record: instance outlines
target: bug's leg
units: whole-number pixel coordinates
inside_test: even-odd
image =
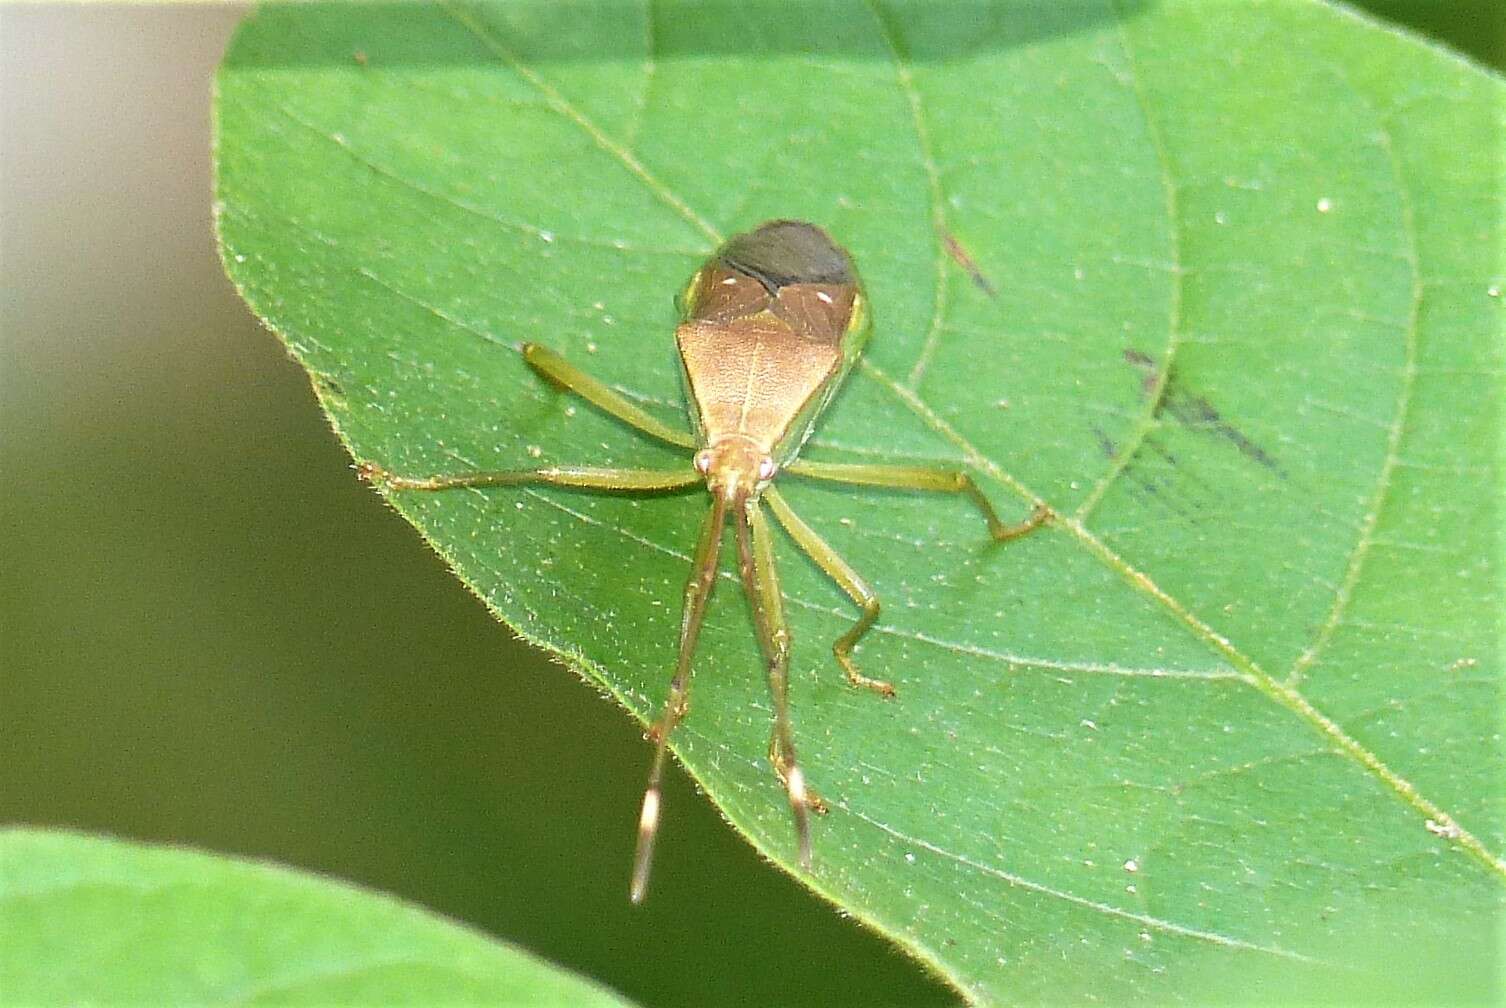
[[[1046,505],[1038,504],[1029,517],[1018,523],[1008,524],[1001,521],[988,499],[967,472],[959,468],[919,465],[884,465],[824,463],[797,461],[787,466],[785,471],[792,474],[822,480],[877,487],[966,494],[978,507],[986,519],[992,538],[996,541],[1005,541],[1026,534],[1049,519],[1052,513]]]
[[[677,446],[689,449],[697,446],[688,433],[674,429],[651,415],[600,381],[576,367],[554,351],[535,343],[524,343],[521,349],[525,362],[544,378],[581,397],[600,409],[644,433]]]
[[[864,612],[847,633],[841,636],[833,645],[834,656],[851,684],[873,690],[886,697],[893,697],[896,691],[889,682],[860,674],[852,658],[852,652],[858,640],[876,621],[880,611],[880,602],[875,592],[820,535],[795,514],[783,497],[771,486],[764,490],[764,496],[776,518],[798,544],[821,568]]]
[[[702,529],[690,575],[685,588],[677,663],[663,712],[651,730],[655,751],[642,806],[630,891],[631,901],[639,904],[645,895],[659,817],[662,776],[666,760],[668,739],[674,728],[687,711],[692,659],[704,616],[707,601],[715,585],[727,504],[722,494],[713,494],[712,504]]]
[[[790,635],[783,616],[782,599],[775,570],[771,539],[766,522],[756,500],[743,502],[737,516],[737,533],[741,575],[766,663],[774,710],[774,723],[771,736],[770,759],[776,773],[785,786],[796,827],[801,865],[809,871],[811,865],[811,848],[808,812],[812,809],[824,812],[826,807],[807,789],[796,755],[788,707]]]
[[[532,484],[545,484],[611,491],[649,491],[678,489],[702,482],[703,477],[692,468],[681,470],[656,470],[590,467],[549,467],[531,470],[515,470],[446,474],[417,478],[394,475],[371,463],[363,463],[357,467],[362,477],[391,489],[435,491],[459,488]]]

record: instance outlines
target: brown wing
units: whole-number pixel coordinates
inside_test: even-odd
[[[838,345],[842,342],[852,315],[858,289],[852,284],[789,284],[780,288],[769,310],[803,337],[813,341]]]
[[[699,271],[688,292],[689,309],[686,321],[726,324],[768,312],[807,339],[822,342],[840,342],[850,321],[857,292],[857,285],[813,282],[790,283],[770,292],[759,279],[717,261]]]
[[[730,268],[714,260],[696,275],[687,294],[688,310],[685,320],[724,324],[766,311],[775,299],[758,279]]]

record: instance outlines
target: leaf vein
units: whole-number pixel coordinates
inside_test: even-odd
[[[548,243],[557,242],[605,249],[616,252],[698,259],[706,254],[706,250],[665,249],[640,246],[615,239],[603,239],[563,233],[504,217],[491,210],[468,203],[453,196],[430,188],[362,155],[342,134],[330,132],[304,119],[285,106],[278,106],[278,111],[291,121],[344,151],[353,160],[375,174],[417,194],[497,225],[538,238]]]
[[[484,25],[449,2],[439,4],[444,12],[471,33],[495,56],[542,94],[555,112],[576,125],[606,153],[615,158],[659,200],[718,245],[723,241],[721,234],[667,185],[650,172],[629,150],[609,136],[570,102],[535,70],[523,62]]]
[[[1167,310],[1167,338],[1161,361],[1145,391],[1139,419],[1112,460],[1108,469],[1086,496],[1074,514],[1077,522],[1085,522],[1111,487],[1133,461],[1151,432],[1155,429],[1181,336],[1183,321],[1184,274],[1177,189],[1172,173],[1170,153],[1154,118],[1117,0],[1111,0],[1116,28],[1127,66],[1129,84],[1145,123],[1148,138],[1155,153],[1160,174],[1167,228],[1169,290]]]
[[[1375,138],[1384,152],[1396,183],[1396,196],[1406,243],[1402,255],[1412,274],[1406,325],[1402,328],[1404,362],[1400,372],[1392,419],[1387,427],[1385,451],[1370,500],[1362,520],[1358,536],[1327,616],[1313,640],[1298,656],[1288,673],[1285,683],[1294,687],[1301,683],[1305,672],[1315,663],[1343,620],[1370,550],[1398,460],[1417,372],[1418,330],[1423,293],[1422,278],[1414,209],[1403,177],[1401,163],[1385,120],[1338,67],[1333,72],[1349,86],[1356,99],[1367,107],[1376,121]]]
[[[923,104],[914,83],[913,71],[901,45],[898,34],[885,15],[877,0],[866,0],[895,68],[897,83],[909,106],[920,162],[926,175],[935,255],[935,273],[932,316],[918,356],[905,381],[912,389],[918,386],[939,344],[947,308],[947,256],[941,239],[947,228],[939,170],[935,159]]]
[[[1039,883],[957,852],[950,851],[926,840],[908,834],[841,803],[834,803],[834,807],[862,821],[907,845],[912,845],[1018,888],[1059,900],[1103,915],[1128,921],[1162,932],[1226,947],[1313,964],[1334,965],[1278,946],[1264,945],[1215,932],[1202,930],[1145,914],[1128,910]]]

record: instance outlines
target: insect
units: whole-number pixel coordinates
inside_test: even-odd
[[[520,350],[535,372],[651,437],[694,452],[688,466],[671,470],[561,466],[524,470],[411,477],[393,475],[372,464],[360,466],[363,475],[394,490],[437,491],[455,488],[542,484],[620,492],[676,490],[704,483],[711,497],[684,592],[678,654],[663,712],[648,732],[656,748],[642,805],[630,893],[635,904],[645,895],[658,821],[668,738],[687,711],[693,656],[718,569],[728,515],[735,529],[740,574],[767,670],[774,714],[769,757],[792,808],[802,867],[811,868],[809,813],[825,808],[806,784],[797,758],[788,704],[790,644],[764,503],[799,546],[863,611],[832,649],[849,682],[891,698],[895,691],[888,682],[862,675],[851,657],[856,643],[878,618],[881,603],[872,588],[820,535],[796,515],[772,484],[781,475],[863,486],[965,494],[980,508],[994,541],[1010,540],[1033,529],[1050,515],[1043,505],[1016,525],[1003,522],[967,472],[954,466],[839,464],[798,460],[800,448],[853,365],[871,332],[866,298],[849,254],[814,224],[777,219],[726,241],[693,276],[678,299],[681,317],[675,335],[689,399],[691,434],[668,426],[549,349],[527,342]]]

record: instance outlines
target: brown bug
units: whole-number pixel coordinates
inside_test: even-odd
[[[787,703],[790,644],[763,502],[799,545],[862,609],[862,616],[832,647],[850,683],[893,697],[891,684],[860,674],[851,656],[856,643],[878,618],[880,603],[872,588],[786,502],[771,483],[781,474],[856,485],[967,494],[982,511],[993,539],[1002,541],[1024,534],[1049,517],[1043,506],[1019,524],[1004,524],[966,471],[947,466],[831,464],[799,461],[798,452],[860,353],[871,330],[865,295],[850,256],[820,229],[802,221],[776,220],[728,240],[689,281],[680,298],[681,320],[675,333],[690,403],[691,434],[671,428],[541,345],[524,343],[521,353],[536,372],[642,432],[694,452],[689,467],[671,470],[574,467],[401,478],[367,463],[362,474],[395,490],[426,490],[538,483],[614,491],[663,491],[705,483],[711,498],[685,590],[677,661],[663,712],[650,731],[656,749],[641,812],[630,894],[637,903],[645,893],[659,816],[661,783],[669,735],[687,710],[692,658],[717,572],[727,515],[735,526],[741,576],[768,671],[775,714],[769,757],[794,813],[802,867],[812,865],[808,812],[822,806],[807,788],[796,755]]]

